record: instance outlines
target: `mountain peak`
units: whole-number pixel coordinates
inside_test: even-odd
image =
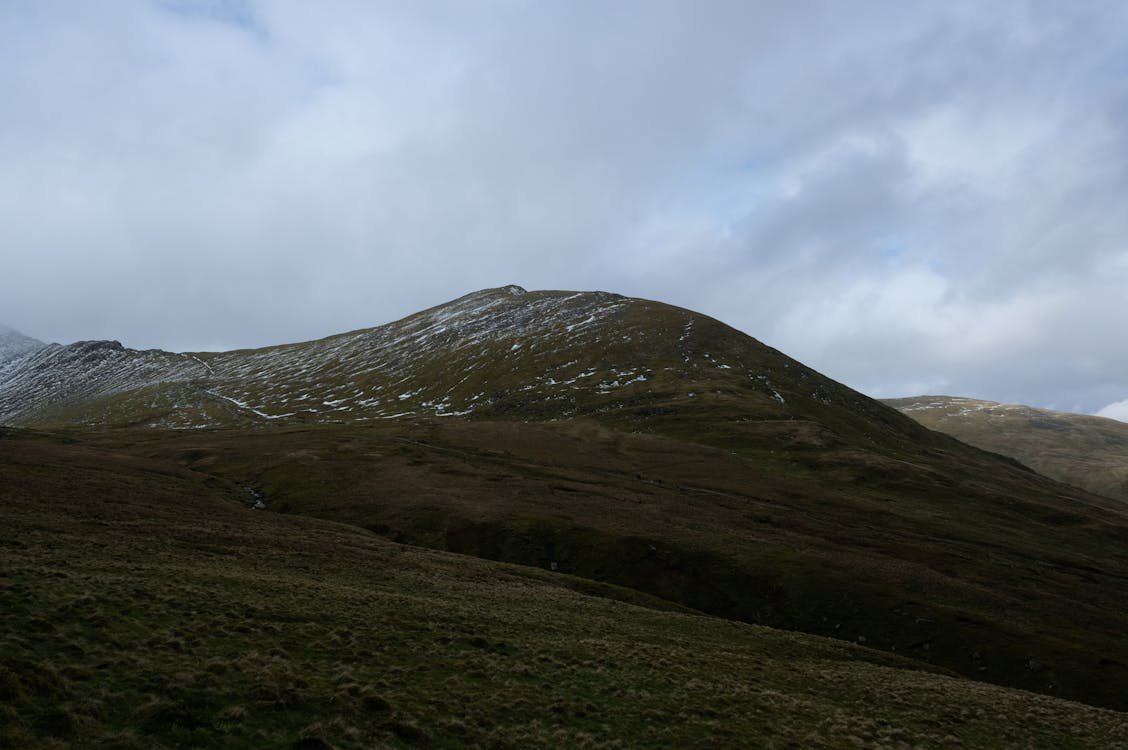
[[[465,295],[459,299],[490,297],[525,296],[529,294],[528,290],[518,285],[510,284],[502,286],[487,288],[472,292]],[[453,303],[459,300],[452,300]]]

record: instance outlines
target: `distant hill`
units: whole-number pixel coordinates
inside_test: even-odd
[[[44,343],[21,333],[0,323],[0,371],[11,361],[18,359],[44,347]]]
[[[1045,475],[1099,494],[1128,500],[1128,423],[1111,419],[973,399],[943,396],[921,396],[884,401],[928,427],[949,434],[966,443],[1016,459]]]
[[[1128,512],[1123,503],[1050,480],[1013,460],[965,445],[814,371],[738,330],[688,309],[601,292],[528,291],[511,286],[477,292],[389,324],[304,343],[223,353],[137,352],[110,341],[47,346],[15,360],[0,375],[0,422],[49,432],[50,439],[103,454],[152,468],[132,491],[156,504],[181,501],[164,484],[171,466],[215,487],[250,487],[266,506],[265,512],[305,523],[312,517],[401,543],[549,571],[718,617],[846,640],[963,676],[1109,707],[1128,708],[1128,550]],[[30,461],[18,468],[13,487],[38,471]]]

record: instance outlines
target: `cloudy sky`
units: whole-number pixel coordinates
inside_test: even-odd
[[[308,339],[386,322],[479,288],[515,283],[531,289],[600,289],[671,302],[712,315],[874,397],[942,393],[1128,417],[1128,5],[1121,0],[762,1],[406,0],[399,2],[184,0],[0,0],[0,321],[49,342],[111,337],[136,348],[225,349]]]

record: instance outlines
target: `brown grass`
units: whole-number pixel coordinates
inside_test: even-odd
[[[575,589],[596,594],[605,583],[630,588],[638,595],[615,589],[618,598],[656,596],[668,603],[721,616],[841,638],[950,668],[969,677],[1119,707],[1128,693],[1128,648],[1121,637],[1128,620],[1120,604],[1128,594],[1128,521],[1117,503],[1063,487],[1019,467],[948,441],[951,449],[925,448],[894,455],[849,449],[781,451],[779,456],[746,455],[654,435],[625,433],[585,422],[539,423],[437,421],[356,428],[334,427],[195,433],[125,432],[81,437],[135,461],[154,461],[199,475],[248,503],[241,487],[249,484],[268,497],[269,511],[309,515],[369,529],[396,541],[572,573]]]
[[[316,519],[248,510],[240,488],[165,462],[30,436],[6,439],[0,458],[0,706],[0,747],[498,747],[778,747],[1128,747],[1128,728],[1123,714],[955,678],[899,657],[850,644],[581,594],[568,576],[394,544],[355,527]]]

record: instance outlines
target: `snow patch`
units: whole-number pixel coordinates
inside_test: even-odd
[[[213,368],[206,362],[197,356],[193,355],[189,355],[192,359],[200,364],[207,370],[210,375],[215,375]]]

